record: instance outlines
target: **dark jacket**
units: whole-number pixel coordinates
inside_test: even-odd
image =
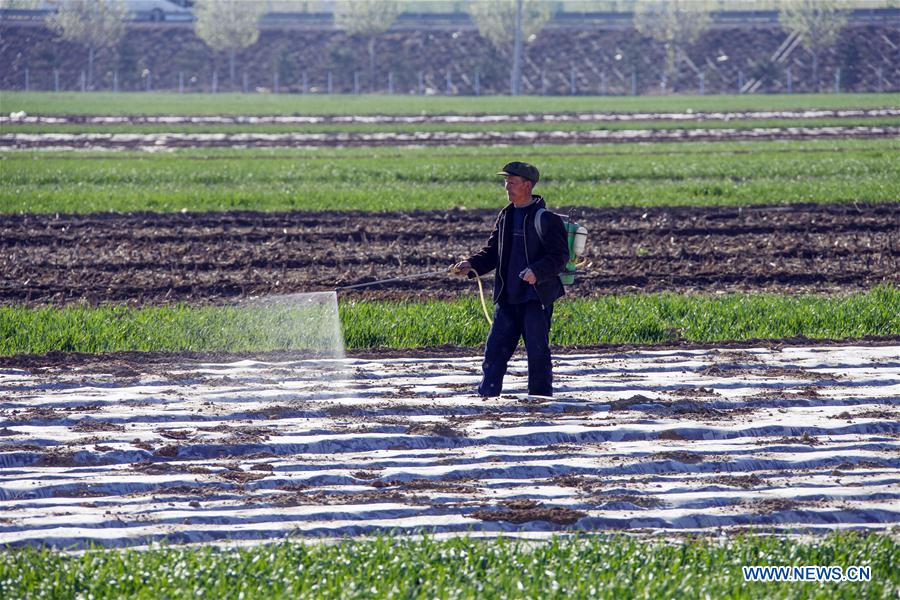
[[[569,258],[567,233],[560,217],[548,211],[543,213],[542,220],[543,244],[534,225],[535,214],[541,208],[546,208],[543,198],[534,195],[535,202],[527,207],[524,226],[528,266],[536,276],[535,290],[543,306],[548,306],[564,294],[563,286],[558,276],[563,270]],[[508,204],[499,214],[487,243],[482,250],[467,259],[477,274],[482,275],[496,269],[493,296],[494,303],[498,303],[502,298],[507,267],[510,259],[512,239],[512,219],[509,215],[514,205]]]

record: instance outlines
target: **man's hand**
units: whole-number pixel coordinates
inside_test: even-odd
[[[471,265],[468,261],[462,261],[450,267],[450,272],[456,275],[461,276],[466,276],[472,268]]]
[[[536,283],[536,277],[530,268],[526,268],[519,274],[520,278],[527,283],[533,285]]]

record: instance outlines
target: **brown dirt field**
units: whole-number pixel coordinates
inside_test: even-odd
[[[26,305],[117,302],[133,303],[214,302],[243,296],[317,291],[440,269],[480,248],[492,225],[496,210],[454,210],[445,212],[384,213],[325,212],[262,213],[244,212],[171,214],[9,215],[0,217],[0,303]],[[571,209],[572,216],[589,229],[588,267],[571,291],[579,297],[624,292],[717,292],[721,291],[838,292],[866,289],[881,283],[900,284],[900,203],[872,205],[800,205],[773,207],[695,207]],[[347,298],[455,298],[477,289],[472,281],[440,276],[340,292]]]

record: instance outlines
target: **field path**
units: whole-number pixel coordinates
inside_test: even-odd
[[[171,362],[104,358],[54,366],[0,366],[0,544],[72,547],[140,545],[165,539],[175,543],[364,535],[380,531],[491,535],[514,532],[540,536],[567,529],[645,532],[822,531],[839,528],[892,528],[900,522],[900,346],[630,351],[557,357],[558,396],[550,402],[524,397],[524,360],[514,361],[504,397],[485,401],[470,394],[480,373],[478,357],[252,361],[205,363],[172,357]]]
[[[192,125],[247,124],[289,124],[302,125],[355,123],[360,124],[459,124],[530,123],[541,122],[560,123],[662,121],[677,121],[682,122],[720,120],[729,121],[750,120],[850,119],[900,117],[900,109],[892,108],[874,109],[828,109],[764,111],[712,112],[693,111],[687,112],[549,113],[388,115],[160,115],[86,115],[48,114],[32,115],[13,113],[9,116],[0,115],[0,125],[23,124],[83,124],[94,125],[127,124]]]
[[[483,146],[517,144],[575,144],[704,141],[847,139],[887,138],[900,136],[900,126],[829,126],[742,128],[626,129],[605,129],[574,131],[480,131],[476,132],[290,133],[0,133],[0,148],[25,149],[41,148],[57,150],[116,149],[157,151],[168,148],[207,148],[211,147],[246,148],[415,146]]]

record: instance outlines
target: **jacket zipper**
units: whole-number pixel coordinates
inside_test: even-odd
[[[497,295],[498,301],[502,298],[503,289],[505,286],[505,280],[502,272],[503,270],[501,257],[502,257],[505,228],[506,227],[505,223],[508,215],[504,214],[503,221],[500,225],[499,231],[498,250],[498,257],[497,274],[500,281],[500,288]]]
[[[530,270],[530,259],[528,254],[527,233],[527,220],[528,216],[526,215],[525,223],[524,221],[523,226],[523,236],[527,266]],[[542,310],[546,310],[543,300],[535,285],[534,288],[535,293],[538,297],[542,307]],[[532,221],[534,225],[534,218],[532,215]]]

